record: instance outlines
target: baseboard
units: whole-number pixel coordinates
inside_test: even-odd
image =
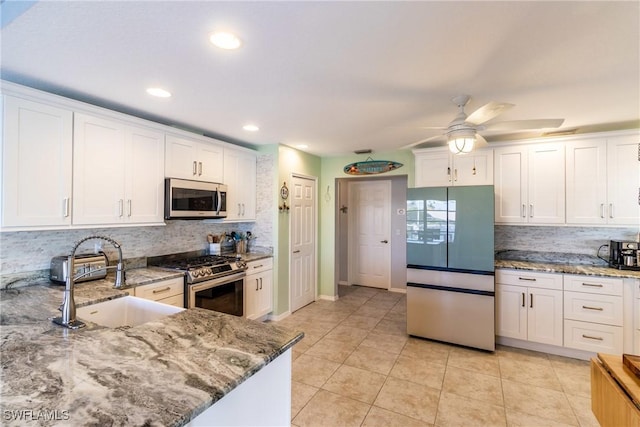
[[[291,312],[288,310],[278,315],[270,314],[269,313],[268,318],[270,321],[274,321],[276,322],[282,320],[287,317],[291,315]]]
[[[348,286],[352,286],[346,281],[338,281],[338,285]]]
[[[496,342],[497,344],[534,351],[582,360],[589,360],[597,355],[596,353],[574,349],[545,344],[535,343],[527,341],[505,337],[496,336]]]
[[[319,294],[318,299],[323,300],[334,301],[334,302],[338,300],[339,297],[336,295],[320,295]]]
[[[406,288],[390,288],[389,291],[392,292],[406,294]]]

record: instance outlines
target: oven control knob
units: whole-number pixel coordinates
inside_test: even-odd
[[[247,265],[245,261],[239,260],[240,261],[236,261],[236,263],[237,267],[241,268],[245,268]]]
[[[206,268],[205,270],[204,268],[203,275],[211,275],[212,273],[212,272],[211,268]]]

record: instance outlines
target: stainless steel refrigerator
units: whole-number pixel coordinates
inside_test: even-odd
[[[492,351],[495,350],[494,303],[495,296],[494,271],[494,186],[409,188],[407,194],[407,331],[411,335]]]

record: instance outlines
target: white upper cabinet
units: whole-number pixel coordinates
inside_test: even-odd
[[[63,226],[71,224],[72,158],[72,135],[73,111],[6,95],[3,98],[2,174],[2,227]]]
[[[639,135],[624,135],[610,136],[588,137],[567,142],[567,223],[576,224],[605,224],[637,226],[640,222],[640,211],[638,203],[640,184],[640,161],[638,155],[640,139]]]
[[[163,223],[164,142],[163,134],[154,130],[130,125],[124,122],[80,113],[76,113],[74,121],[74,157],[73,177],[74,181],[73,224],[91,225]]]
[[[447,149],[436,148],[438,149],[428,149],[414,150],[415,162],[415,187],[459,186],[474,185],[493,185],[493,150],[476,150],[467,154],[454,155]]]
[[[496,223],[513,223],[556,224],[565,222],[565,164],[564,145],[560,143],[550,143],[525,146],[502,147],[494,150],[495,156],[495,217]]]
[[[608,209],[607,220],[609,224],[638,226],[640,221],[640,137],[637,133],[633,135],[627,135],[608,138],[607,143],[607,205]]]
[[[223,145],[187,137],[167,134],[166,139],[166,152],[165,177],[177,178],[222,183],[224,178],[223,171]]]
[[[256,156],[255,152],[239,148],[224,147],[224,178],[223,183],[227,185],[228,189],[227,196],[227,216],[226,221],[254,221],[256,218]]]

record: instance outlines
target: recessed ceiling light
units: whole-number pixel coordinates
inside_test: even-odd
[[[240,39],[232,33],[224,32],[215,32],[210,35],[210,39],[211,43],[220,48],[230,50],[236,49],[240,47],[241,43]]]
[[[255,132],[259,130],[259,127],[253,124],[248,124],[243,126],[243,129],[250,132]]]
[[[149,88],[145,91],[150,95],[158,97],[165,98],[171,97],[171,93],[161,88],[155,87],[151,88]]]

